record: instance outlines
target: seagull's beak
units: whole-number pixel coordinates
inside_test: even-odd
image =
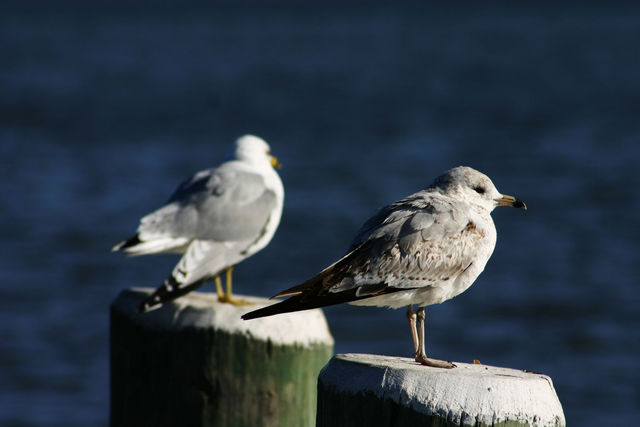
[[[271,166],[277,169],[280,169],[281,167],[281,165],[277,158],[274,156],[270,156],[270,162]]]
[[[508,195],[502,195],[502,197],[498,199],[496,199],[497,205],[498,206],[510,206],[516,208],[521,208],[525,210],[527,210],[527,208],[526,204],[522,201],[512,196]]]

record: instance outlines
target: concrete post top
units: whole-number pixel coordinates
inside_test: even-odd
[[[457,367],[452,369],[435,368],[421,365],[408,358],[361,354],[338,354],[328,363],[320,374],[320,380],[325,387],[353,394],[371,393],[381,400],[389,399],[401,405],[429,415],[436,415],[454,423],[466,425],[485,424],[490,425],[509,420],[520,423],[541,426],[564,426],[565,421],[562,407],[554,389],[551,378],[545,375],[520,370],[476,364],[456,363]]]
[[[179,298],[158,309],[142,314],[137,311],[140,302],[152,292],[153,288],[135,288],[124,290],[113,303],[113,308],[129,316],[134,316],[147,327],[167,329],[200,328],[213,328],[235,334],[239,333],[278,345],[300,345],[307,348],[316,345],[333,345],[334,341],[323,313],[320,309],[298,312],[245,321],[240,318],[245,313],[276,302],[265,298],[241,295],[233,295],[252,303],[251,305],[238,306],[219,302],[215,293],[193,292]]]

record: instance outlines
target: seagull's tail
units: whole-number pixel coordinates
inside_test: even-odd
[[[123,251],[126,256],[135,256],[151,254],[168,253],[183,253],[191,240],[187,238],[163,237],[159,237],[148,240],[142,240],[139,234],[136,235],[115,245],[111,249],[112,252]]]
[[[332,302],[328,301],[324,301],[320,298],[306,303],[302,300],[302,295],[297,295],[272,305],[267,306],[243,315],[242,319],[247,320],[274,315],[311,309],[339,303],[340,301]]]
[[[142,242],[140,241],[138,233],[130,238],[119,243],[115,245],[111,248],[111,251],[114,252],[138,245],[138,244]]]
[[[188,285],[178,283],[172,275],[166,279],[162,285],[158,288],[148,297],[142,302],[138,309],[139,313],[144,313],[159,308],[166,303],[174,300],[186,294],[203,286],[208,280],[208,278],[204,278]]]
[[[242,316],[242,319],[247,320],[284,313],[299,311],[323,307],[342,303],[346,303],[370,297],[375,295],[370,293],[366,294],[359,294],[357,287],[348,288],[343,291],[331,292],[327,287],[326,283],[338,283],[344,278],[348,269],[346,263],[354,253],[353,251],[323,270],[315,276],[301,284],[288,289],[277,294],[272,298],[285,297],[290,297],[280,302],[248,313]]]
[[[317,276],[302,284],[281,293],[276,296],[292,295],[291,291],[306,288],[306,291],[302,291],[280,302],[256,310],[243,315],[241,319],[248,320],[268,316],[317,308],[343,303],[354,301],[363,298],[356,295],[356,289],[351,289],[346,291],[333,293],[318,292],[314,292],[314,286],[321,282],[323,277],[322,273]]]

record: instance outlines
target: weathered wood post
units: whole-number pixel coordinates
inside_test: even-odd
[[[318,404],[317,427],[356,426],[534,426],[565,426],[565,420],[562,408],[549,377],[541,374],[475,364],[456,363],[457,367],[453,369],[433,368],[417,364],[413,359],[361,354],[344,354],[334,356],[320,373],[318,384]]]
[[[257,303],[250,306],[236,306],[218,303],[216,294],[192,293],[160,309],[144,314],[136,313],[140,303],[152,289],[124,290],[111,305],[111,392],[110,421],[113,426],[141,426],[145,425],[204,426],[222,425],[245,426],[307,426],[315,424],[317,374],[333,354],[333,341],[324,316],[320,309],[252,321],[242,321],[239,316],[269,301],[264,299],[242,296],[238,297]]]

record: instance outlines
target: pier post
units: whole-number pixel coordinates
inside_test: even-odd
[[[534,426],[566,426],[564,414],[550,378],[544,375],[525,371],[474,364],[456,363],[457,367],[452,369],[433,368],[417,364],[413,359],[362,354],[341,354],[333,357],[320,373],[318,384],[318,404],[317,427],[358,426]]]
[[[306,426],[315,424],[317,374],[333,354],[333,341],[324,316],[319,309],[247,322],[240,319],[241,315],[273,301],[253,297],[237,296],[257,304],[248,306],[235,306],[218,302],[216,294],[192,293],[149,313],[139,314],[137,309],[141,301],[150,294],[151,289],[124,290],[111,305],[110,327],[111,387],[110,422],[112,426],[172,425],[189,426],[231,425],[236,426]]]

